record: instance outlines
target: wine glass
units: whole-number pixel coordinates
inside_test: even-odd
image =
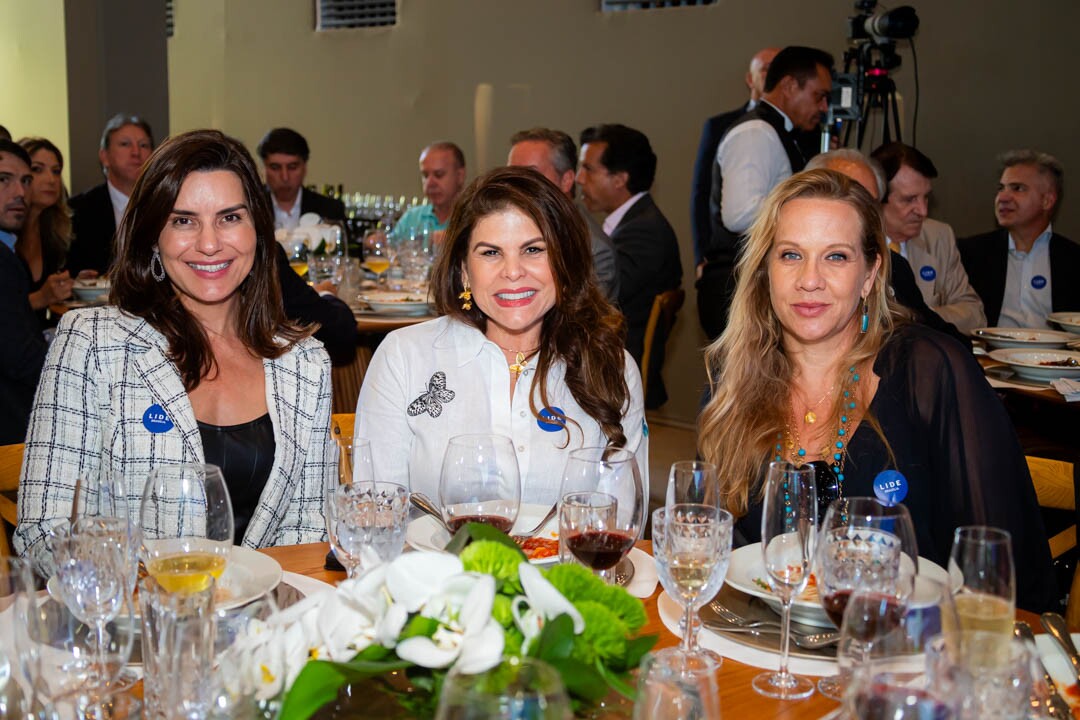
[[[82,477],[77,484],[74,505],[77,510],[76,519],[96,518],[115,519],[122,524],[126,537],[122,539],[128,553],[127,562],[128,573],[127,588],[129,593],[134,593],[138,575],[139,550],[141,542],[137,518],[133,519],[131,514],[132,504],[128,497],[128,484],[122,476],[115,475],[108,477],[102,475],[95,478]]]
[[[520,503],[521,488],[517,459],[511,438],[500,435],[471,434],[450,437],[444,456],[439,483],[439,501],[446,524],[452,534],[468,523],[477,522],[490,525],[508,534],[516,520]]]
[[[521,720],[525,718],[532,720],[570,720],[572,716],[571,706],[560,675],[550,665],[532,657],[507,657],[500,665],[481,673],[469,674],[457,668],[451,669],[443,684],[435,719],[440,720]]]
[[[872,497],[851,497],[833,501],[826,512],[819,537],[817,582],[822,605],[831,620],[840,628],[848,600],[854,591],[878,592],[887,595],[910,591],[917,566],[918,554],[913,524],[907,510],[902,504],[886,505]],[[834,700],[842,699],[844,674],[823,678],[817,683],[819,692]]]
[[[287,252],[290,266],[293,271],[297,273],[300,277],[304,277],[308,272],[308,256],[307,237],[305,233],[288,230],[286,236],[286,240],[284,245]]]
[[[372,481],[338,485],[329,491],[326,498],[326,513],[328,533],[335,556],[346,569],[348,577],[356,577],[360,571],[395,559],[403,550],[409,511],[409,491],[403,486],[392,482]]]
[[[814,684],[806,678],[794,675],[788,671],[791,611],[793,600],[807,586],[813,565],[817,528],[817,503],[814,470],[807,466],[797,467],[791,463],[776,461],[769,464],[763,495],[761,542],[764,567],[770,587],[780,600],[782,609],[781,640],[781,657],[778,671],[758,674],[751,682],[756,692],[765,696],[784,700],[808,698],[814,691]]]
[[[682,633],[681,650],[687,654],[699,653],[693,619],[694,611],[714,597],[724,580],[730,560],[732,541],[733,516],[728,511],[719,509],[713,505],[685,503],[653,510],[653,548],[660,580],[669,594],[684,605],[684,616],[680,626]],[[713,660],[718,666],[721,659],[717,655]]]
[[[1015,570],[1013,561],[1010,534],[1005,530],[983,526],[964,526],[956,529],[950,556],[950,567],[955,566],[964,578],[955,599],[961,629],[965,631],[983,631],[996,634],[1000,639],[1000,652],[1003,658],[1011,639],[1015,610]]]
[[[677,648],[668,648],[650,654],[643,660],[639,677],[639,689],[633,716],[635,720],[692,720],[720,718],[719,690],[716,675],[717,666],[708,657],[697,654],[688,654]]]
[[[30,717],[30,710],[41,700],[35,696],[35,688],[39,687],[40,669],[40,656],[30,638],[38,634],[30,630],[36,620],[35,605],[44,598],[35,592],[31,564],[28,560],[0,555],[0,717]]]
[[[142,556],[149,574],[170,592],[191,592],[206,588],[224,572],[233,542],[234,518],[229,493],[220,469],[213,464],[163,465],[151,471],[145,484],[140,509],[140,524],[142,535]]]
[[[386,283],[385,274],[391,266],[394,258],[393,250],[388,240],[372,242],[364,252],[363,266],[377,275],[377,284],[385,289]]]
[[[603,447],[586,447],[571,452],[566,464],[559,493],[560,541],[560,556],[565,563],[571,556],[592,569],[609,584],[615,582],[612,570],[632,548],[643,524],[646,507],[642,480],[634,454],[626,450]]]
[[[697,460],[692,461],[677,461],[670,467],[665,504],[669,506],[684,503],[698,503],[720,506],[718,468],[713,464]]]

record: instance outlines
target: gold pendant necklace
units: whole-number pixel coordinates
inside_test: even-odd
[[[512,350],[504,347],[496,343],[497,346],[506,353],[513,353],[515,356],[515,362],[511,363],[508,369],[516,378],[523,373],[532,357],[538,352],[539,347],[527,351],[517,350]]]
[[[812,405],[808,406],[804,415],[804,420],[807,424],[812,425],[817,421],[818,417],[814,410],[819,405],[832,393],[836,386],[835,382],[818,401]]]

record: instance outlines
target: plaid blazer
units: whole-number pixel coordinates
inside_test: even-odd
[[[167,359],[167,340],[144,320],[111,307],[72,311],[63,316],[47,357],[34,402],[27,439],[18,497],[19,522],[14,537],[14,549],[21,555],[38,542],[55,522],[69,516],[76,477],[123,481],[132,514],[137,513],[145,478],[159,464],[204,463],[202,441],[193,411],[176,366]],[[330,360],[320,343],[307,337],[278,359],[264,360],[266,392],[276,445],[272,470],[242,542],[251,548],[325,540],[323,499],[326,476],[336,474],[336,450],[330,438],[331,387]],[[173,425],[166,429],[145,420],[149,409],[157,405]]]

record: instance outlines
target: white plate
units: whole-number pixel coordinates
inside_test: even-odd
[[[1006,364],[1020,377],[1025,379],[1046,382],[1053,379],[1064,378],[1080,378],[1080,367],[1050,366],[1041,364],[1045,362],[1066,360],[1070,358],[1080,362],[1080,352],[1063,350],[1039,350],[1001,349],[990,352],[990,358]]]
[[[90,303],[101,301],[102,303],[110,291],[111,285],[108,278],[94,278],[96,279],[74,280],[72,287],[72,292],[79,301]]]
[[[1048,315],[1047,319],[1062,327],[1066,331],[1074,333],[1080,333],[1080,312],[1055,312]]]
[[[401,315],[423,315],[429,312],[430,305],[426,299],[420,299],[423,293],[391,292],[374,292],[361,295],[361,299],[375,311],[379,313]]]
[[[1080,335],[1070,333],[1044,329],[1027,328],[992,327],[972,330],[972,337],[982,340],[995,349],[1004,348],[1051,349],[1064,347],[1066,343],[1080,339]]]
[[[425,515],[410,522],[406,529],[406,541],[413,549],[442,551],[450,539],[449,533],[431,516]],[[521,504],[516,522],[510,534],[531,530],[546,514],[550,507],[536,504]],[[557,540],[559,535],[557,517],[553,517],[536,537]],[[552,564],[558,561],[558,555],[530,561],[538,565]]]
[[[1035,643],[1044,665],[1054,681],[1060,694],[1074,710],[1074,716],[1076,712],[1076,708],[1080,706],[1080,700],[1074,692],[1068,692],[1070,687],[1075,688],[1077,684],[1075,674],[1069,661],[1064,652],[1050,635],[1045,633],[1035,635]],[[1080,645],[1080,633],[1071,634],[1074,644]]]
[[[772,592],[761,587],[753,580],[758,579],[767,582],[762,556],[761,543],[754,543],[733,550],[725,582],[741,592],[763,599],[775,611],[779,613],[781,608],[779,600]],[[802,623],[821,627],[836,628],[822,607],[819,600],[807,600],[795,599],[792,608],[792,620]],[[949,574],[940,566],[926,559],[919,557],[919,574],[944,583],[949,582]],[[959,587],[956,576],[958,569],[953,574],[952,587]]]

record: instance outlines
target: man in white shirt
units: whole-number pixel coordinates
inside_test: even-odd
[[[831,86],[832,55],[814,48],[791,46],[783,49],[773,58],[766,76],[764,95],[756,106],[733,123],[720,142],[714,163],[710,203],[712,230],[708,248],[703,252],[705,263],[698,287],[700,315],[702,303],[713,312],[710,334],[721,332],[726,324],[727,310],[734,287],[734,265],[743,236],[748,230],[766,196],[781,181],[804,168],[807,158],[793,136],[794,129],[813,130],[820,124],[820,115],[827,110]]]
[[[970,283],[961,260],[952,228],[947,224],[927,218],[933,178],[939,175],[932,161],[917,149],[899,142],[894,142],[879,146],[871,156],[880,163],[886,175],[887,189],[882,204],[887,240],[891,250],[903,256],[910,264],[915,273],[916,281],[927,305],[945,320],[953,324],[964,333],[987,325],[982,302]]]
[[[345,217],[344,205],[341,201],[304,188],[310,150],[306,139],[299,133],[289,128],[275,128],[268,132],[259,143],[257,151],[263,163],[265,176],[273,207],[276,229],[292,229],[298,226],[300,215],[313,212],[326,222],[343,222]]]
[[[67,268],[72,276],[85,269],[103,275],[111,264],[113,239],[125,210],[134,185],[154,146],[152,130],[146,121],[136,115],[117,114],[108,121],[101,136],[99,159],[106,179],[104,183],[71,198],[73,239],[67,261]]]
[[[682,270],[677,239],[673,229],[648,192],[654,181],[657,160],[647,137],[639,131],[622,125],[611,124],[588,128],[582,134],[577,182],[588,211],[606,213],[602,228],[616,247],[619,284],[618,303],[627,321],[627,349],[640,366],[644,350],[645,327],[656,295],[681,286]],[[660,373],[666,339],[658,334],[652,350],[645,406],[650,409],[659,407],[667,398]]]
[[[1037,328],[1050,327],[1046,317],[1051,312],[1080,311],[1080,284],[1075,276],[1080,264],[1080,246],[1054,231],[1051,223],[1063,186],[1063,166],[1054,156],[1031,150],[1020,150],[1007,153],[1000,158],[1003,168],[995,200],[995,214],[1001,229],[961,240],[959,246],[961,257],[973,286],[983,300],[988,322],[991,326]]]

